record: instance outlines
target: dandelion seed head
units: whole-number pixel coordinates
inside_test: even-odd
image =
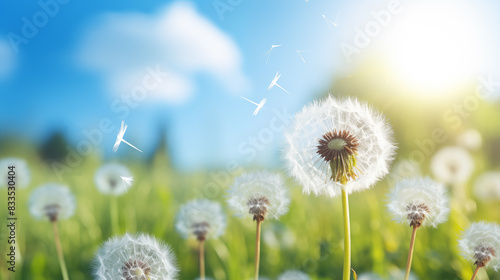
[[[118,196],[124,194],[130,188],[131,184],[125,182],[121,177],[132,177],[132,176],[128,168],[123,165],[115,163],[110,163],[104,165],[97,170],[95,174],[94,180],[98,190],[104,194]]]
[[[310,277],[306,274],[300,271],[296,270],[290,270],[281,274],[277,279],[278,280],[310,280]]]
[[[482,144],[482,137],[480,133],[477,130],[473,129],[469,129],[459,134],[456,140],[457,144],[458,145],[470,150],[474,151],[480,149]]]
[[[31,178],[31,174],[26,161],[20,158],[16,158],[12,157],[13,158],[3,158],[0,162],[0,188],[7,187],[11,177],[15,183],[15,187],[20,189],[24,189],[29,185]],[[15,174],[14,176],[9,175],[9,166],[15,166],[14,170]]]
[[[431,161],[431,171],[437,180],[447,184],[459,184],[467,181],[472,173],[474,168],[474,161],[468,152],[464,148],[456,146],[450,146],[439,149],[434,155]]]
[[[478,222],[470,225],[464,232],[460,241],[459,239],[459,246],[463,256],[477,265],[481,267],[488,267],[492,268],[497,272],[500,268],[500,260],[499,256],[500,252],[500,225],[493,223]]]
[[[123,280],[170,280],[177,279],[178,270],[176,267],[174,255],[169,247],[150,236],[142,234],[138,235],[131,235],[127,233],[121,237],[112,238],[105,242],[99,249],[93,261],[93,274],[95,279],[110,280],[118,279]]]
[[[390,191],[388,208],[395,218],[399,220],[403,223],[407,223],[411,226],[419,227],[423,225],[430,225],[434,227],[441,223],[445,222],[449,213],[449,201],[446,189],[443,184],[436,182],[429,178],[418,177],[404,179],[397,183],[395,187]]]
[[[190,236],[194,236],[201,241],[210,238],[216,238],[220,236],[224,233],[226,226],[226,218],[221,206],[219,203],[201,199],[199,200],[195,200],[182,205],[177,216],[176,229],[184,238],[189,238]]]
[[[313,193],[317,195],[327,195],[334,197],[340,194],[344,185],[337,181],[345,175],[348,179],[345,188],[348,193],[359,191],[369,188],[389,172],[389,165],[393,159],[396,147],[392,141],[392,130],[383,116],[365,104],[360,103],[355,98],[337,99],[330,96],[323,100],[310,104],[297,114],[292,124],[285,132],[286,145],[284,154],[287,170],[302,186],[305,193]],[[334,161],[335,153],[340,160]]]
[[[38,220],[47,219],[52,222],[69,218],[74,214],[75,206],[75,198],[67,186],[55,184],[49,184],[36,188],[31,194],[29,202],[29,207],[31,215]]]
[[[262,221],[265,218],[277,219],[288,211],[290,201],[288,191],[284,184],[283,178],[278,174],[261,171],[259,172],[246,173],[236,178],[234,182],[228,191],[228,203],[237,216],[243,217],[249,214],[254,217],[254,220],[258,219]]]
[[[358,280],[382,280],[383,278],[379,275],[375,273],[363,273],[359,275],[358,276]]]
[[[490,171],[492,172],[487,172],[478,177],[475,183],[474,188],[474,192],[475,196],[483,200],[500,200],[500,172],[494,171]]]

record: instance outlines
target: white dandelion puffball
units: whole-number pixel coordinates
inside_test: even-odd
[[[310,277],[306,274],[300,271],[295,270],[291,270],[285,272],[278,277],[277,280],[310,280]]]
[[[490,267],[497,271],[500,269],[500,225],[493,223],[478,222],[470,225],[468,229],[463,234],[462,238],[459,242],[459,246],[463,256],[469,260],[474,262],[474,265],[477,265],[481,267]]]
[[[27,187],[30,183],[31,177],[30,171],[27,164],[25,160],[18,158],[3,158],[0,162],[0,188],[7,187],[9,184],[9,181],[14,181],[14,186],[17,188],[23,189]],[[13,166],[14,167],[12,171],[9,168]],[[16,175],[12,176],[13,172]],[[9,176],[9,171],[11,171],[10,174]],[[12,182],[10,184],[12,187]]]
[[[420,227],[422,225],[431,225],[435,227],[439,224],[445,222],[449,213],[449,201],[446,189],[443,184],[436,182],[429,178],[416,177],[404,179],[396,184],[396,186],[390,191],[388,209],[395,217],[403,223],[408,223],[412,226]]]
[[[465,148],[473,151],[478,149],[481,148],[482,142],[482,137],[480,133],[476,130],[474,129],[470,129],[461,133],[456,139],[457,145],[461,146]]]
[[[219,203],[201,199],[199,200],[195,200],[182,205],[177,216],[176,230],[185,238],[192,236],[194,236],[201,241],[210,238],[215,238],[220,236],[224,233],[226,226],[226,218],[221,206]]]
[[[404,279],[406,272],[405,270],[394,270],[389,273],[389,277],[388,280],[399,280]],[[411,272],[410,271],[409,280],[418,280],[418,277],[417,277]]]
[[[94,270],[93,274],[95,280],[130,280],[128,279],[139,280],[147,279],[154,280],[168,280],[177,279],[178,270],[175,263],[175,257],[170,248],[152,237],[144,234],[136,235],[131,235],[127,233],[121,237],[112,238],[105,242],[99,249],[94,259]]]
[[[47,219],[53,222],[59,220],[63,220],[71,217],[74,213],[76,203],[75,198],[68,187],[56,184],[47,184],[34,190],[31,194],[29,202],[29,207],[31,215],[37,219]]]
[[[334,197],[341,193],[342,188],[346,189],[347,193],[368,189],[389,172],[389,165],[393,159],[396,147],[392,140],[393,131],[382,115],[365,104],[360,103],[355,98],[337,99],[330,96],[325,99],[305,106],[302,111],[295,115],[295,120],[285,133],[287,144],[284,155],[288,172],[301,184],[305,193],[324,194]],[[347,180],[346,186],[342,184],[340,179]],[[335,168],[335,172],[331,171]]]
[[[449,146],[439,149],[434,155],[431,161],[431,171],[437,180],[447,184],[457,184],[464,183],[468,180],[472,173],[474,168],[474,161],[468,152],[464,148],[456,146]]]
[[[500,172],[492,171],[482,174],[476,181],[474,187],[474,192],[477,197],[484,200],[500,200]]]
[[[393,182],[397,182],[405,178],[412,177],[420,176],[421,174],[421,170],[419,165],[416,161],[409,159],[403,159],[395,162],[392,167],[390,172],[389,177]]]
[[[278,174],[261,171],[259,172],[245,173],[236,178],[228,191],[228,198],[227,202],[234,211],[236,215],[242,217],[249,214],[256,219],[264,220],[264,218],[272,218],[277,219],[288,211],[290,201],[288,191],[284,184],[283,178]]]
[[[96,171],[94,180],[96,185],[98,189],[101,193],[111,195],[118,196],[126,192],[130,188],[130,184],[126,183],[121,177],[128,178],[133,177],[128,169],[128,168],[120,164],[114,163],[110,163],[102,166]]]

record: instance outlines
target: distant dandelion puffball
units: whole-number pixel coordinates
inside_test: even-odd
[[[29,207],[31,215],[37,219],[47,219],[53,222],[66,219],[70,217],[74,214],[75,206],[75,197],[66,186],[55,184],[48,184],[35,189],[31,194],[29,202]]]
[[[129,189],[129,185],[124,183],[121,177],[132,177],[132,176],[128,168],[120,164],[114,163],[110,163],[104,165],[97,170],[95,174],[95,183],[98,189],[101,193],[111,195],[118,196],[123,194]]]
[[[112,238],[105,242],[99,249],[94,260],[94,279],[99,280],[115,280],[119,279],[124,280],[170,280],[177,279],[178,269],[176,268],[174,255],[169,247],[163,244],[152,237],[144,234],[138,235],[125,234],[121,237]]]
[[[500,225],[493,223],[478,222],[470,225],[470,226],[463,234],[462,238],[459,242],[459,246],[463,256],[469,260],[474,262],[474,265],[478,265],[480,267],[490,267],[497,271],[500,269]]]
[[[431,161],[431,171],[437,180],[447,184],[459,184],[464,183],[468,180],[472,173],[474,168],[474,161],[468,152],[464,148],[456,146],[449,146],[439,149],[434,155]]]
[[[25,160],[18,158],[3,158],[0,162],[0,188],[7,187],[11,177],[15,183],[15,187],[20,189],[24,189],[29,185],[31,177],[30,171],[27,164]],[[13,177],[9,175],[9,173],[11,165],[15,167],[13,171],[15,174]]]
[[[365,104],[360,103],[355,98],[341,99],[329,97],[323,100],[304,107],[302,111],[295,115],[295,119],[285,133],[287,144],[284,155],[286,160],[288,172],[301,184],[305,193],[324,194],[334,197],[340,194],[344,186],[340,181],[347,180],[345,190],[349,193],[368,189],[389,172],[389,164],[393,159],[396,147],[392,140],[393,131],[382,115]]]
[[[405,178],[412,177],[420,176],[421,174],[421,170],[419,165],[417,162],[413,160],[403,159],[404,160],[399,160],[394,163],[388,176],[393,182],[397,182]]]
[[[476,130],[474,129],[470,129],[463,132],[458,136],[456,141],[458,145],[473,151],[478,149],[481,148],[482,142],[482,137],[480,133]]]
[[[429,178],[416,177],[404,179],[396,184],[396,186],[390,191],[388,208],[395,218],[399,220],[403,223],[407,223],[411,226],[419,227],[427,224],[435,227],[439,224],[445,222],[449,213],[449,201],[445,186],[442,184],[434,181]]]
[[[474,188],[474,192],[477,197],[484,200],[500,200],[500,172],[493,171],[487,172],[478,177],[475,183]]]
[[[195,200],[182,205],[177,216],[176,230],[185,238],[192,236],[195,236],[198,240],[202,241],[208,238],[216,238],[220,236],[224,233],[226,226],[226,218],[221,206],[219,203],[201,199],[199,200]]]
[[[284,184],[283,178],[278,174],[261,171],[243,174],[235,179],[228,192],[228,204],[234,211],[236,215],[242,217],[249,214],[254,217],[254,220],[260,219],[261,221],[265,218],[270,218],[277,219],[288,211],[290,201],[288,191]]]
[[[300,271],[295,270],[291,270],[285,272],[278,277],[277,280],[310,280],[310,277],[306,274]]]
[[[373,273],[363,273],[359,275],[358,276],[358,280],[382,280],[382,277],[377,274]]]

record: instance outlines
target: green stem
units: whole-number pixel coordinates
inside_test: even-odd
[[[260,246],[261,226],[262,222],[260,218],[257,219],[256,220],[256,241],[255,260],[255,269],[254,273],[255,277],[254,279],[257,280],[259,279],[259,275],[260,255]]]
[[[406,270],[405,278],[403,279],[408,280],[410,276],[411,267],[414,249],[415,240],[416,234],[418,227],[414,225],[410,243],[410,247],[409,250],[407,263]]]
[[[118,210],[118,209],[116,197],[111,197],[110,208],[111,222],[112,230],[112,234],[118,234],[119,232]]]
[[[476,277],[480,268],[480,267],[478,264],[473,275],[471,279],[471,280],[475,280]]]
[[[64,280],[69,280],[68,274],[66,266],[64,259],[61,243],[58,231],[57,225],[57,221],[53,221],[52,224],[54,236],[59,262],[61,269],[62,275]]]
[[[351,271],[351,242],[350,231],[349,210],[348,195],[345,189],[342,187],[342,202],[343,208],[344,230],[344,253],[343,276],[343,280],[349,280]]]

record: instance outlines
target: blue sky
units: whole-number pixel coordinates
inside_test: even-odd
[[[125,139],[147,152],[152,149],[157,140],[160,126],[165,126],[174,163],[183,169],[223,166],[231,160],[247,165],[266,163],[275,164],[282,139],[276,111],[293,114],[309,101],[326,92],[336,76],[347,76],[355,64],[347,62],[341,50],[342,43],[352,43],[357,28],[363,28],[372,18],[372,12],[387,9],[389,1],[292,1],[286,0],[264,1],[108,1],[99,2],[69,1],[65,4],[42,0],[41,3],[57,3],[57,11],[50,5],[52,13],[33,36],[17,46],[19,52],[13,53],[12,34],[23,36],[24,19],[43,21],[43,6],[34,2],[23,2],[1,1],[0,8],[0,132],[42,141],[55,129],[62,130],[75,145],[86,138],[83,131],[97,129],[102,120],[111,120],[117,129],[122,119],[129,125]],[[147,93],[147,98],[128,108],[127,113],[116,108],[124,106],[123,98],[129,96],[148,74],[148,69],[159,69],[170,74],[159,85]],[[498,25],[498,4],[484,0],[472,13],[481,14],[488,25]],[[94,148],[109,157],[116,133],[104,133],[104,140]],[[257,116],[252,115],[255,106],[243,100],[240,95],[257,102],[266,97],[267,102]],[[277,88],[266,89],[278,70],[282,75],[278,82],[290,95]],[[409,1],[400,1],[401,13],[392,15],[394,22],[412,7]],[[375,49],[392,31],[383,31],[375,40],[382,41],[368,46]],[[267,63],[265,53],[274,43],[283,45],[272,51]],[[229,9],[220,15],[213,3],[220,3]],[[336,26],[328,25],[322,15],[334,22],[340,12]],[[262,138],[255,144],[249,143],[260,134]],[[304,64],[296,50],[303,50]],[[355,59],[361,59],[367,51],[363,50]],[[123,145],[118,152],[127,152]],[[490,34],[482,29],[485,38]]]

